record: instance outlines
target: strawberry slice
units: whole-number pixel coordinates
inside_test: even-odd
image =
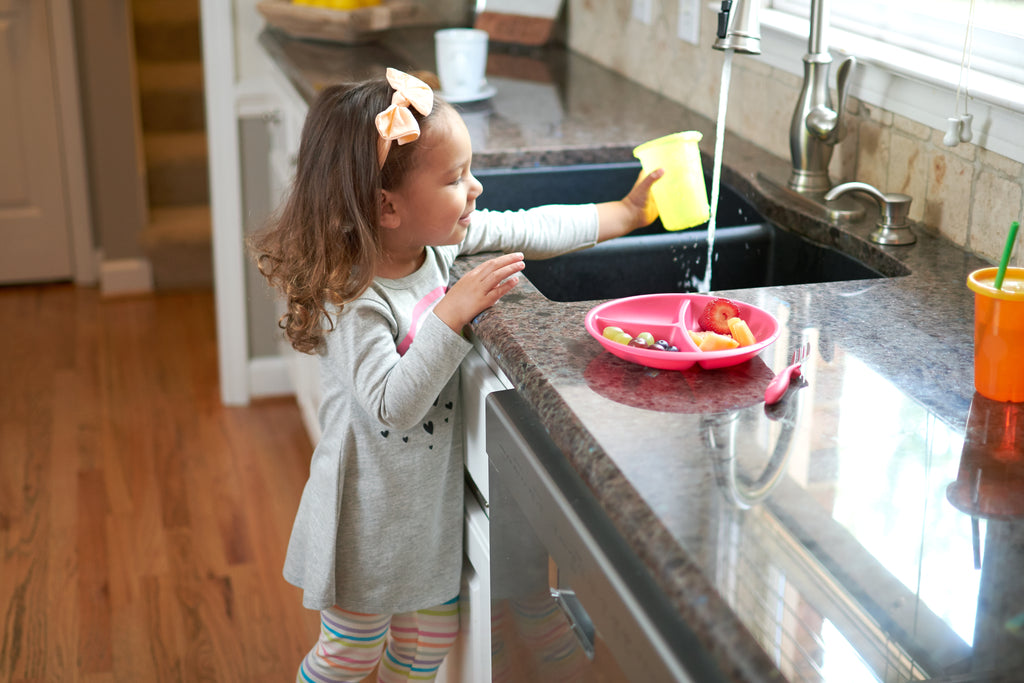
[[[725,298],[716,298],[708,303],[698,319],[698,323],[702,329],[712,331],[724,335],[730,335],[730,329],[728,323],[729,318],[739,317],[739,310],[735,303]]]

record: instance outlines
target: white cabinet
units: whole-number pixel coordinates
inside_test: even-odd
[[[271,201],[276,210],[284,199],[294,178],[301,133],[308,110],[308,105],[291,84],[280,72],[275,71],[266,79],[271,110],[264,118],[266,122],[269,142],[269,155],[268,159]],[[286,361],[289,379],[297,401],[305,427],[313,443],[317,442],[321,435],[317,414],[322,396],[318,356],[300,353],[294,350],[283,338],[278,347],[281,355]],[[284,302],[278,301],[278,316],[284,313]]]
[[[512,384],[496,365],[477,339],[474,346],[460,366],[467,487],[465,494],[465,537],[464,542],[465,562],[461,594],[459,639],[446,661],[443,673],[438,679],[446,683],[474,683],[491,680],[490,537],[488,515],[486,511],[488,496],[488,463],[485,434],[485,400],[491,392],[512,388]]]
[[[301,134],[308,108],[306,102],[280,72],[275,72],[268,80],[271,88],[274,112],[267,117],[270,152],[269,164],[274,204],[278,205],[282,200],[294,177]]]
[[[438,677],[438,683],[471,683],[491,681],[491,646],[489,536],[489,527],[487,517],[473,492],[467,489],[465,496],[464,552],[465,557],[460,596],[460,633],[455,645],[447,657]]]
[[[495,364],[488,353],[478,341],[474,339],[474,347],[463,362],[461,368],[461,381],[465,437],[464,442],[466,467],[469,477],[485,505],[488,498],[488,464],[485,439],[485,398],[492,392],[513,388],[512,384]]]

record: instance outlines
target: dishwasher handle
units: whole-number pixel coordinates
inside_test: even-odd
[[[595,654],[595,643],[596,632],[592,621],[573,590],[562,588],[551,588],[551,595],[556,604],[566,617],[573,633],[589,660],[593,661]]]

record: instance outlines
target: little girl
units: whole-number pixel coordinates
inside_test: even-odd
[[[378,668],[378,681],[433,680],[458,631],[458,597],[462,559],[463,473],[457,369],[470,347],[461,330],[516,285],[525,253],[534,258],[548,257],[620,235],[650,223],[657,214],[648,192],[660,170],[639,181],[624,200],[594,205],[552,206],[517,212],[474,211],[482,187],[471,172],[471,140],[460,115],[419,79],[389,68],[384,79],[324,89],[311,107],[303,129],[294,184],[277,221],[251,242],[261,271],[284,295],[287,307],[280,324],[294,349],[321,355],[322,403],[318,412],[323,435],[315,450],[287,551],[283,576],[303,591],[303,606],[322,611],[320,640],[301,663],[296,681],[359,681]],[[513,252],[483,262],[449,287],[449,269],[458,255],[484,251]]]

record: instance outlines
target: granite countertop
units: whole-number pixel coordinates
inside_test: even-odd
[[[1024,663],[1024,526],[1017,522],[1024,496],[1008,484],[1020,478],[1019,453],[999,453],[999,429],[1024,431],[1022,406],[991,402],[973,392],[973,299],[965,285],[968,272],[988,264],[917,224],[913,247],[879,247],[867,241],[873,218],[840,228],[818,220],[812,211],[775,188],[788,177],[788,162],[726,133],[723,178],[771,221],[818,242],[846,251],[890,278],[726,291],[720,293],[774,313],[783,327],[779,339],[750,362],[723,370],[654,371],[614,358],[584,331],[583,315],[599,301],[561,303],[547,300],[528,280],[474,322],[472,330],[540,417],[552,437],[729,680],[873,680],[870,670],[894,680],[984,672],[977,680],[1010,680]],[[629,160],[635,144],[678,130],[701,130],[705,149],[713,149],[714,122],[560,48],[517,50],[492,49],[487,78],[499,88],[494,100],[465,107],[477,167],[512,167]],[[307,99],[326,83],[378,74],[386,67],[432,69],[431,30],[411,29],[384,34],[377,43],[356,48],[295,41],[265,31],[259,41]],[[766,410],[761,396],[770,378],[805,340],[812,345],[800,388],[791,388],[780,407]],[[461,259],[465,270],[484,257]]]

